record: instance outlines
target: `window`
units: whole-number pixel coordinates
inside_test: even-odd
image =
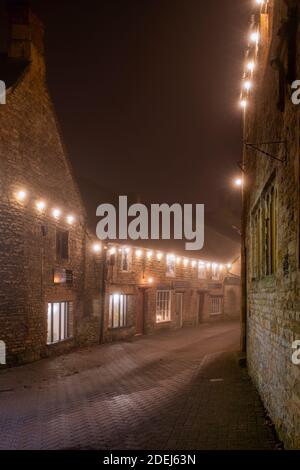
[[[51,344],[66,340],[71,337],[71,318],[72,302],[58,302],[56,303],[48,303],[48,321],[47,340],[47,344]]]
[[[169,277],[175,277],[176,275],[176,257],[173,255],[168,255],[167,258],[166,265],[167,263],[167,268],[166,275]]]
[[[206,267],[204,262],[199,262],[198,267],[198,278],[199,280],[203,280],[206,279]]]
[[[69,258],[69,232],[67,231],[57,230],[56,235],[56,257],[58,261],[68,260]]]
[[[277,233],[278,229],[278,203],[277,190],[273,181],[264,191],[255,209],[252,214],[251,234],[252,270],[252,277],[256,279],[276,273],[278,264],[278,237]]]
[[[129,272],[131,267],[132,256],[131,251],[129,248],[123,248],[121,252],[120,267],[121,271],[125,272]]]
[[[109,328],[119,328],[126,327],[127,325],[128,304],[128,300],[129,296],[122,294],[110,294],[109,317]]]
[[[211,297],[211,303],[210,314],[213,315],[221,315],[222,313],[222,297]]]
[[[171,319],[171,292],[169,291],[157,291],[156,302],[156,319],[157,323],[169,322]]]

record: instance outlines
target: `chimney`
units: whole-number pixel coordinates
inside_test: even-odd
[[[44,30],[42,22],[33,14],[30,8],[29,1],[23,0],[8,0],[9,30],[10,30],[9,37],[9,47],[8,54],[10,58],[26,61],[31,61],[33,54],[33,48],[42,55],[44,54]]]

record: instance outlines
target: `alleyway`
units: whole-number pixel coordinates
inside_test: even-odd
[[[0,449],[193,449],[273,449],[277,445],[272,430],[266,423],[260,401],[245,371],[238,366],[236,353],[239,342],[238,324],[232,323],[221,323],[173,332],[166,332],[156,336],[139,338],[131,342],[110,344],[78,351],[68,355],[15,369],[0,371]]]

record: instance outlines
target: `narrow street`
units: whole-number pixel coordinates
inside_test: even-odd
[[[277,442],[272,429],[267,425],[260,400],[244,369],[238,366],[239,328],[237,323],[205,324],[198,328],[161,333],[155,336],[141,337],[128,342],[110,344],[83,349],[64,356],[0,372],[0,422],[1,434],[0,449],[216,449],[275,449]]]

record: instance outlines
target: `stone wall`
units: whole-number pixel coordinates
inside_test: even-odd
[[[248,147],[245,151],[245,200],[247,288],[247,346],[249,370],[257,386],[279,434],[288,448],[300,448],[300,369],[291,362],[293,340],[300,339],[300,311],[299,234],[299,108],[291,103],[291,83],[293,79],[300,78],[300,44],[299,10],[288,10],[287,4],[294,9],[299,2],[267,1],[262,8],[263,14],[260,19],[261,26],[269,25],[269,31],[262,31],[254,76],[254,91],[249,98],[249,102],[245,113],[245,129],[244,140],[255,144],[259,148],[282,160],[281,162]],[[262,246],[261,264],[263,273],[255,277],[253,256],[255,251],[254,243],[253,214],[257,205],[263,196],[270,178],[274,178],[278,196],[277,219],[276,229],[278,234],[277,265],[274,273],[268,275],[264,269],[266,258],[265,246]],[[260,143],[286,141],[286,154],[284,144],[272,144],[264,145]],[[298,28],[298,33],[292,37],[294,20]],[[297,44],[297,55],[293,57],[293,49]],[[291,72],[296,65],[296,72],[291,76]]]
[[[19,40],[18,54],[7,58],[6,67],[21,61],[24,65],[24,69],[17,81],[8,89],[7,104],[0,107],[0,225],[1,229],[0,250],[0,338],[6,343],[8,365],[31,361],[52,353],[66,350],[76,345],[84,329],[88,330],[83,334],[93,341],[97,338],[96,328],[88,333],[90,320],[94,318],[91,303],[84,301],[94,294],[85,290],[88,273],[87,266],[91,271],[93,262],[88,248],[85,213],[71,167],[63,145],[54,111],[46,86],[44,55],[41,47],[43,31],[39,22],[34,16],[29,15],[27,25],[23,25],[18,38],[36,38],[30,41],[30,48],[26,47],[26,57],[19,57],[19,53],[22,48]],[[59,344],[47,346],[47,302],[71,301],[73,305],[72,326],[73,331],[72,338]],[[58,229],[69,231],[69,260],[59,261],[56,256],[56,233]],[[72,271],[73,281],[71,286],[54,284],[53,271],[56,267]],[[48,207],[40,213],[35,204],[40,200],[44,200]],[[58,221],[52,215],[53,208],[60,208],[62,213]],[[74,225],[69,225],[65,219],[68,214],[73,214],[75,218]],[[18,191],[26,191],[26,196],[23,201],[18,200]],[[15,24],[12,29],[17,30]]]

